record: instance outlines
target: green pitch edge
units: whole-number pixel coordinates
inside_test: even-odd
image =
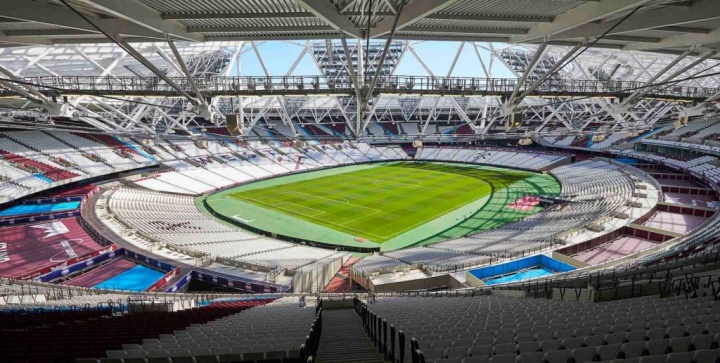
[[[382,251],[390,251],[415,245],[425,245],[498,227],[539,211],[541,207],[536,207],[528,211],[516,211],[505,207],[518,198],[528,194],[558,195],[560,191],[559,184],[549,175],[527,173],[525,178],[504,187],[493,188],[492,193],[472,201],[454,210],[411,230],[380,244],[368,241],[358,242],[355,236],[287,214],[230,197],[239,190],[246,191],[265,188],[373,168],[379,165],[389,165],[384,163],[342,167],[276,178],[247,185],[217,193],[207,197],[208,201],[216,211],[228,216],[232,216],[258,228],[301,238],[340,245],[364,247],[380,247]],[[514,170],[472,165],[461,165],[465,167],[504,173],[519,173]],[[441,167],[442,163],[413,163],[417,168],[432,168]],[[200,202],[204,197],[200,197],[197,205],[202,206]],[[459,164],[445,164],[455,166]]]

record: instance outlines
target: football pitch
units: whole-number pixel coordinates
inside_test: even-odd
[[[504,208],[485,218],[485,222],[478,226],[468,226],[483,209],[493,205],[508,204],[525,195],[556,194],[559,190],[553,178],[545,175],[514,170],[446,163],[394,162],[343,167],[287,176],[254,183],[227,190],[207,197],[208,204],[218,212],[259,229],[299,238],[343,245],[371,246],[383,244],[383,250],[400,248],[419,243],[455,237],[500,225],[538,211],[540,206],[521,211],[510,208]],[[507,196],[501,201],[492,201],[495,194]]]

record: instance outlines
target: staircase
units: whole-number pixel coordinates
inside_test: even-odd
[[[353,309],[328,309],[323,311],[323,331],[318,350],[315,362],[320,363],[382,363],[384,361],[378,350],[366,335],[363,329],[361,320]]]

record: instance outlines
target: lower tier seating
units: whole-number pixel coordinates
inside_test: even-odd
[[[149,312],[125,314],[120,316],[82,316],[80,320],[75,316],[64,321],[31,328],[20,331],[6,329],[0,326],[0,356],[7,360],[15,362],[44,362],[69,361],[79,358],[100,358],[105,356],[105,351],[121,349],[124,344],[140,344],[145,339],[156,339],[162,334],[171,334],[173,331],[186,328],[194,324],[203,324],[257,306],[267,304],[272,300],[256,300],[229,302],[173,312]]]

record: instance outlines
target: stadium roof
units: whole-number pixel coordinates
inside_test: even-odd
[[[5,45],[97,43],[110,40],[106,36],[119,36],[130,42],[154,41],[163,40],[169,35],[177,39],[195,41],[219,41],[285,39],[337,39],[342,31],[349,38],[385,38],[392,32],[393,23],[397,20],[394,39],[477,41],[520,43],[537,43],[545,41],[551,44],[565,45],[588,43],[594,46],[618,49],[675,52],[692,48],[701,53],[720,44],[720,8],[715,0],[482,0],[143,0],[0,0],[0,42]]]

